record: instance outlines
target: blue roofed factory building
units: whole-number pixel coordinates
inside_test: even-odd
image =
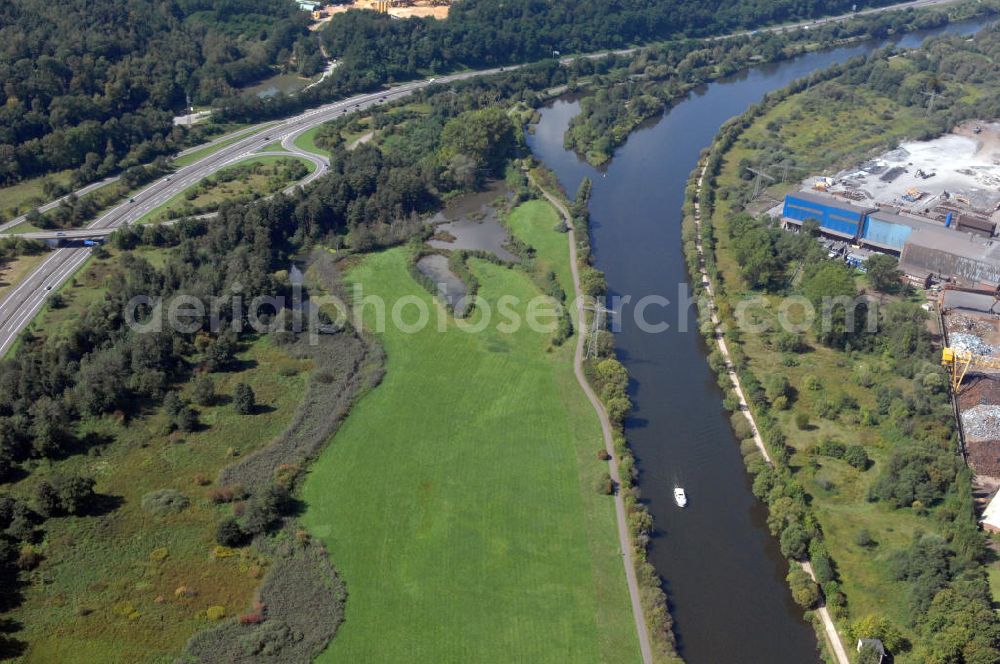
[[[861,246],[892,253],[900,254],[913,231],[929,228],[942,228],[941,224],[922,219],[906,216],[874,207],[863,207],[827,194],[800,191],[786,194],[782,215],[785,222],[797,227],[810,218],[818,222],[820,232],[837,238],[849,240]]]
[[[928,226],[927,222],[920,221],[882,210],[877,210],[867,214],[864,221],[861,235],[859,239],[861,244],[890,252],[901,253],[906,242],[914,230]]]
[[[787,227],[800,227],[807,219],[817,221],[820,234],[850,243],[863,250],[891,253],[900,257],[900,266],[906,274],[919,280],[932,277],[962,284],[997,286],[1000,282],[1000,244],[993,236],[993,222],[985,221],[982,229],[962,222],[963,217],[951,214],[943,221],[902,214],[877,207],[864,207],[824,192],[797,191],[786,195],[782,209],[782,222]],[[851,254],[845,254],[849,263],[860,265],[862,259],[851,262]]]
[[[844,239],[857,239],[861,232],[866,215],[875,209],[856,206],[828,195],[823,195],[805,191],[786,194],[782,215],[785,220],[799,226],[805,221],[811,219],[817,221],[822,232]]]

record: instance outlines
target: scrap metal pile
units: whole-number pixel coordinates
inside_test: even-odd
[[[963,383],[957,399],[969,464],[978,475],[996,478],[1000,478],[1000,375],[991,371],[977,369],[969,373]],[[945,325],[948,335],[948,344],[953,348],[978,355],[1000,357],[1000,327],[997,320],[990,315],[973,313],[966,311],[950,311],[945,314]]]

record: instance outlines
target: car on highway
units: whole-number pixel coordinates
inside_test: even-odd
[[[67,233],[61,231],[56,233],[57,237],[60,236],[65,236],[66,234]]]
[[[51,285],[47,285],[46,287],[45,285],[45,290],[48,291],[52,290],[52,286]]]

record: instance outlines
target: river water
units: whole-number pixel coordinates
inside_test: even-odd
[[[649,306],[645,320],[670,324],[665,333],[639,331],[632,307],[624,305],[615,348],[631,375],[630,393],[635,409],[626,424],[628,439],[637,459],[642,493],[655,519],[657,532],[650,549],[650,560],[665,580],[681,654],[689,664],[819,662],[815,635],[792,600],[785,581],[788,568],[766,526],[766,508],[754,498],[716,381],[706,362],[707,349],[699,334],[692,306]],[[631,295],[633,303],[644,295],[659,294],[677,304],[679,288],[688,292],[680,229],[685,183],[702,149],[709,145],[721,124],[774,90],[817,70],[886,45],[888,41],[873,41],[801,56],[789,61],[762,66],[703,87],[631,136],[606,169],[594,169],[562,146],[567,122],[580,110],[577,101],[558,100],[543,110],[539,126],[527,140],[535,156],[555,172],[565,190],[572,196],[585,175],[592,179],[592,240],[597,267],[606,273],[611,295]],[[985,21],[969,21],[901,38],[902,46],[916,46],[927,36],[944,32],[974,33]],[[684,486],[690,503],[683,511],[673,504],[673,487]]]

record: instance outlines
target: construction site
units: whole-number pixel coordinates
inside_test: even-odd
[[[848,262],[859,266],[873,251],[899,256],[901,268],[915,284],[951,283],[971,287],[995,287],[1000,285],[1000,244],[995,240],[1000,219],[1000,124],[970,121],[956,127],[951,133],[933,140],[904,143],[891,151],[830,176],[815,176],[804,180],[800,189],[786,195],[784,202],[770,211],[787,228],[795,230],[811,219],[817,223],[819,233],[837,244],[833,249]]]
[[[340,4],[300,3],[301,7],[312,12],[314,23],[311,29],[319,29],[335,15],[353,9],[372,11],[388,15],[395,18],[428,17],[438,19],[447,19],[451,4],[451,0],[356,0]]]

